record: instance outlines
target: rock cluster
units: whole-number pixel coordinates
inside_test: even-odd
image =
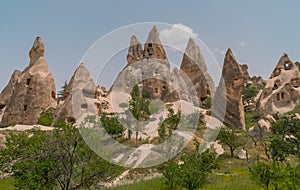
[[[87,88],[83,88],[82,93],[88,97],[92,99],[96,99],[96,86],[94,82],[90,73],[83,63],[81,63],[74,73],[64,93],[64,100],[58,104],[57,108],[54,115],[54,120],[52,125],[55,125],[58,120],[61,119],[68,123],[71,123],[76,121],[73,110],[73,104],[77,102],[73,98],[73,93],[76,88],[78,88],[79,83],[87,84]],[[82,105],[83,109],[86,105]]]
[[[277,65],[271,75],[257,102],[257,106],[256,107],[257,111],[261,112],[265,114],[272,113],[278,113],[282,114],[294,109],[296,105],[300,103],[300,63],[295,61],[295,63],[291,61],[286,53],[283,53]]]
[[[53,77],[52,76],[48,69],[48,65],[44,57],[44,53],[45,49],[41,38],[37,37],[29,53],[30,60],[29,64],[21,74],[18,72],[12,77],[11,82],[8,86],[8,93],[4,92],[2,96],[6,97],[11,96],[8,100],[6,108],[1,121],[2,124],[10,123],[29,124],[36,124],[41,112],[51,107],[56,107],[56,91]]]

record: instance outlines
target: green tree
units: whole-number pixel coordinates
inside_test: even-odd
[[[243,100],[243,102],[247,102],[247,103],[252,99],[258,94],[259,90],[257,87],[253,86],[246,86],[248,87],[244,87],[243,90],[242,94]]]
[[[274,123],[272,123],[272,129],[271,127],[272,134],[270,142],[270,149],[273,161],[274,160],[285,161],[288,156],[290,155],[294,155],[300,158],[300,120],[295,117],[295,115],[292,115],[288,116],[280,116],[278,121]]]
[[[98,156],[87,146],[79,133],[78,129],[74,125],[65,125],[56,128],[52,131],[45,132],[38,129],[16,133],[12,133],[7,137],[5,145],[7,147],[0,150],[0,155],[1,171],[13,174],[14,184],[16,189],[60,189],[64,190],[77,189],[86,189],[102,181],[106,181],[119,174],[122,170],[119,166],[112,165]]]
[[[238,135],[233,128],[229,127],[222,127],[217,138],[221,142],[230,148],[230,153],[232,158],[234,156],[234,152],[236,149],[237,148],[243,146],[245,142],[244,143],[243,137],[242,135]]]
[[[62,98],[63,98],[65,93],[68,86],[68,84],[66,80],[63,85],[64,86],[62,86],[60,91],[59,92],[58,90],[57,97]]]
[[[44,111],[41,113],[39,118],[38,119],[38,124],[46,126],[50,126],[52,123],[54,119],[54,112],[53,114],[54,110],[53,109],[49,109],[45,111]]]
[[[135,124],[136,136],[136,146],[138,146],[138,131],[140,128],[140,121],[143,121],[148,119],[150,115],[149,109],[148,105],[149,106],[150,101],[141,95],[138,85],[136,84],[133,88],[130,94],[131,96],[131,98],[129,102],[129,109],[136,120]]]
[[[109,114],[109,117],[108,114],[102,114],[100,121],[102,125],[108,134],[112,135],[112,137],[119,136],[117,135],[122,135],[124,131],[124,127],[122,125],[118,120],[117,116],[114,114]]]
[[[183,164],[179,165],[178,167],[179,167],[178,171],[179,171],[178,177],[180,186],[186,188],[190,190],[193,190],[201,188],[206,184],[206,180],[208,176],[209,172],[210,174],[214,168],[215,170],[219,165],[219,161],[216,157],[215,153],[214,153],[207,151],[199,155],[197,151],[194,153],[190,154],[186,154],[181,157]]]
[[[270,166],[266,163],[262,162],[259,162],[249,169],[251,175],[251,179],[254,181],[255,181],[261,185],[266,190],[270,189],[269,188],[269,185],[271,181],[272,175]]]
[[[166,178],[166,182],[169,187],[170,190],[174,190],[176,186],[178,183],[179,178],[178,177],[179,171],[179,167],[177,162],[175,158],[174,158],[170,160],[165,164],[165,165],[162,170],[162,173],[165,178]]]
[[[169,112],[166,119],[161,122],[160,123],[158,130],[158,131],[160,138],[162,141],[166,139],[165,138],[166,136],[170,136],[172,135],[172,131],[177,129],[179,121],[180,121],[180,114],[182,113],[178,112],[176,115],[172,108],[169,108],[168,111]]]

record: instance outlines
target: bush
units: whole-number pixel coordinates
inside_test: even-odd
[[[40,117],[38,119],[38,123],[39,125],[50,126],[52,123],[54,118],[53,114],[53,110],[52,109],[48,109],[48,110],[42,112]]]

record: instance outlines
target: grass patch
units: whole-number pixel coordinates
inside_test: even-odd
[[[0,190],[12,190],[13,188],[13,180],[11,179],[0,179]]]
[[[146,181],[143,180],[133,184],[126,185],[113,188],[111,189],[114,190],[168,190],[168,186],[164,183],[164,178],[156,178]]]

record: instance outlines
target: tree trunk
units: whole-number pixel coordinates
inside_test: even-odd
[[[234,150],[233,147],[230,147],[231,157],[235,156],[233,154]]]
[[[138,147],[138,131],[136,131],[136,147]]]

